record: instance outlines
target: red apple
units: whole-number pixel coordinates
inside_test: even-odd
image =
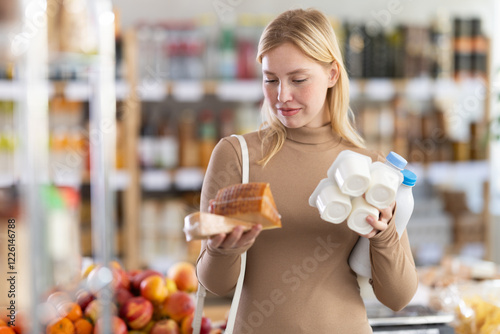
[[[114,296],[114,300],[116,304],[120,307],[121,306],[128,300],[131,298],[135,297],[134,296],[129,290],[123,288],[119,288],[115,291]]]
[[[156,271],[148,269],[146,269],[134,275],[131,279],[131,289],[135,292],[139,293],[140,291],[140,285],[143,279],[150,276],[155,275],[159,275],[157,276],[163,277],[164,276],[160,273]]]
[[[164,319],[155,323],[155,324],[149,333],[152,334],[180,334],[180,330],[179,326],[175,320],[171,319]]]
[[[170,267],[167,273],[167,277],[171,278],[175,283],[178,289],[182,291],[191,292],[196,291],[198,286],[198,279],[197,279],[195,266],[189,262],[178,262]]]
[[[189,294],[183,291],[178,291],[168,296],[162,304],[162,314],[166,315],[171,318],[178,322],[195,311],[195,305],[193,300]]]
[[[126,334],[128,333],[126,324],[125,323],[122,319],[116,316],[112,316],[112,329],[113,329],[112,333],[115,334]],[[103,320],[101,317],[99,320],[98,319],[94,328],[94,334],[103,334],[100,328],[104,325],[102,324]]]
[[[155,304],[158,304],[164,301],[168,294],[168,291],[166,283],[163,277],[157,275],[153,275],[143,279],[140,285],[140,293],[141,295]]]
[[[151,302],[143,297],[135,297],[128,300],[121,306],[120,311],[120,317],[125,320],[125,321],[131,329],[140,329],[144,327],[151,321],[153,314],[153,306]]]
[[[193,334],[192,320],[193,322],[194,312],[183,319],[181,323],[181,334]],[[211,332],[212,328],[212,324],[210,318],[203,316],[201,320],[201,325],[200,334],[208,334]]]

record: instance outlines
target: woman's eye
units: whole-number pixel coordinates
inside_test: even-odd
[[[277,82],[277,80],[271,79],[265,79],[265,83],[273,83]]]
[[[294,80],[295,83],[302,83],[308,80],[306,79],[301,79],[299,80]]]

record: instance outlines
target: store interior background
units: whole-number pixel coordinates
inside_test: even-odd
[[[483,37],[487,40],[486,58],[488,64],[472,84],[463,78],[455,81],[453,69],[443,81],[434,79],[428,70],[422,75],[413,73],[411,78],[387,78],[379,73],[370,78],[353,77],[352,104],[360,128],[369,146],[386,154],[393,149],[410,160],[408,168],[416,172],[418,180],[414,189],[415,209],[407,229],[417,264],[422,267],[439,265],[444,259],[460,257],[472,266],[485,260],[500,263],[500,249],[496,241],[500,240],[500,181],[493,171],[500,168],[499,145],[494,141],[490,121],[500,114],[496,74],[500,67],[498,26],[500,10],[494,0],[428,1],[399,0],[304,1],[291,3],[287,1],[240,0],[184,1],[178,2],[151,0],[114,0],[118,28],[117,101],[116,171],[112,172],[114,224],[114,253],[127,269],[151,268],[163,271],[178,260],[196,261],[200,243],[186,243],[182,229],[184,216],[199,209],[199,196],[203,173],[212,148],[222,135],[251,131],[258,127],[261,95],[258,63],[235,81],[232,70],[221,69],[214,59],[231,62],[235,54],[227,50],[236,45],[232,42],[221,43],[222,30],[226,39],[243,36],[255,44],[264,25],[275,15],[287,9],[314,7],[323,11],[337,23],[370,24],[390,30],[400,24],[430,28],[438,17],[480,19]],[[88,259],[92,257],[91,191],[88,161],[84,153],[79,154],[81,162],[68,166],[67,156],[72,150],[71,138],[76,133],[75,146],[85,140],[85,135],[77,132],[88,127],[90,98],[87,76],[79,72],[88,63],[80,57],[59,57],[49,66],[53,84],[49,107],[49,165],[54,184],[70,190],[77,202],[62,208],[77,226],[79,253]],[[0,217],[22,216],[22,194],[11,181],[19,166],[9,142],[15,129],[15,102],[3,95],[0,115],[7,125],[2,124],[1,154],[10,164],[4,164],[0,202]],[[192,48],[183,54],[167,46],[170,37],[191,43]],[[130,83],[137,83],[140,99],[130,93]],[[205,54],[210,45],[217,56]],[[418,66],[430,67],[420,58]],[[2,87],[8,87],[8,79],[2,79]],[[171,67],[174,60],[182,64],[175,68]],[[419,58],[425,55],[414,50]],[[3,229],[0,236],[6,239]]]
[[[492,195],[484,197],[485,193],[492,192],[489,164],[489,147],[476,157],[452,157],[452,153],[447,157],[437,157],[450,162],[430,161],[434,158],[424,158],[425,152],[438,150],[440,138],[420,138],[419,148],[412,152],[394,146],[396,140],[387,140],[378,134],[365,129],[368,145],[385,153],[392,149],[398,151],[403,155],[412,154],[410,166],[420,177],[415,190],[415,213],[408,227],[417,262],[421,265],[435,265],[447,254],[452,253],[499,261],[499,251],[494,249],[495,227],[484,203],[492,200]],[[203,18],[220,29],[233,19],[237,26],[241,26],[241,17],[248,15],[251,23],[258,25],[286,9],[315,7],[323,11],[339,24],[347,22],[374,26],[389,31],[400,24],[431,27],[439,17],[469,19],[475,17],[480,19],[482,32],[490,41],[488,52],[489,71],[493,71],[492,64],[495,14],[493,1],[441,1],[437,4],[433,1],[348,1],[336,2],[314,1],[303,2],[271,1],[188,1],[174,5],[167,2],[146,1],[138,7],[132,0],[118,0],[114,2],[120,11],[120,19],[124,28],[136,26],[140,23],[156,23]],[[380,131],[387,131],[389,137],[395,135],[390,129],[392,116],[388,116],[394,109],[392,97],[362,101],[359,105],[359,98],[353,97],[353,107],[356,112],[362,111],[366,106],[368,111],[382,111],[365,122],[381,122]],[[195,104],[177,105],[179,111],[190,109],[199,112],[213,105],[214,112],[220,112],[230,105],[237,113],[248,108],[258,109],[250,94],[241,94],[240,101],[236,98],[228,103],[208,97]],[[478,89],[466,93],[472,102],[475,116],[479,121],[482,135],[486,136],[487,118],[492,116],[495,109],[488,105],[491,95],[482,95],[485,91],[492,94],[491,73],[487,73],[486,90]],[[410,90],[426,92],[414,94],[418,100],[413,107],[406,105],[406,112],[426,113],[433,108],[433,95],[428,86],[419,86],[417,82]],[[467,113],[461,105],[471,102],[466,99],[445,102],[457,113]],[[411,134],[404,133],[402,141],[410,141]],[[255,28],[257,39],[263,26]],[[383,87],[379,92],[375,86],[375,93],[386,94]],[[489,189],[483,188],[489,180]],[[362,116],[357,112],[358,122]],[[430,121],[431,128],[437,124]],[[454,150],[451,146],[443,150]],[[397,79],[391,82],[397,86]],[[247,129],[234,129],[243,132]]]

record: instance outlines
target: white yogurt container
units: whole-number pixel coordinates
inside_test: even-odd
[[[365,194],[365,198],[368,203],[379,209],[383,209],[389,207],[395,200],[397,191],[403,180],[403,174],[395,169],[381,162],[378,161],[371,164],[370,169],[370,184]]]
[[[368,234],[374,229],[365,219],[371,214],[377,221],[379,216],[379,210],[366,202],[364,198],[360,196],[352,199],[352,209],[347,221],[348,227],[352,230],[362,235]]]
[[[352,208],[350,196],[347,195],[341,192],[338,186],[334,180],[326,178],[321,180],[311,196],[310,195],[309,202],[310,206],[317,208],[323,220],[336,224],[341,223],[346,220],[350,213]]]
[[[348,150],[343,150],[338,156],[327,172],[329,178],[335,180],[341,192],[349,196],[355,197],[360,196],[367,190],[370,184],[370,165],[372,161],[370,157]]]

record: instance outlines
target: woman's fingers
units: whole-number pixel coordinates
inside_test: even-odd
[[[207,243],[213,248],[219,248],[226,236],[226,234],[222,233],[211,237],[208,241]]]
[[[263,227],[259,224],[256,225],[252,226],[252,228],[248,231],[243,234],[240,239],[238,243],[238,247],[243,247],[253,243],[258,235],[259,235]]]
[[[368,224],[370,224],[374,229],[368,234],[363,236],[367,238],[370,238],[383,231],[387,229],[389,221],[392,219],[395,205],[395,201],[391,206],[381,210],[378,218],[371,216],[367,216],[366,220]]]
[[[241,237],[243,233],[243,228],[240,226],[236,226],[231,233],[229,233],[219,247],[225,249],[236,248],[235,246]]]
[[[248,231],[244,232],[242,227],[240,226],[235,227],[231,233],[227,234],[219,234],[211,237],[208,242],[211,247],[216,248],[227,249],[244,247],[254,243],[256,237],[257,237],[262,229],[262,226],[259,224],[254,226]]]

